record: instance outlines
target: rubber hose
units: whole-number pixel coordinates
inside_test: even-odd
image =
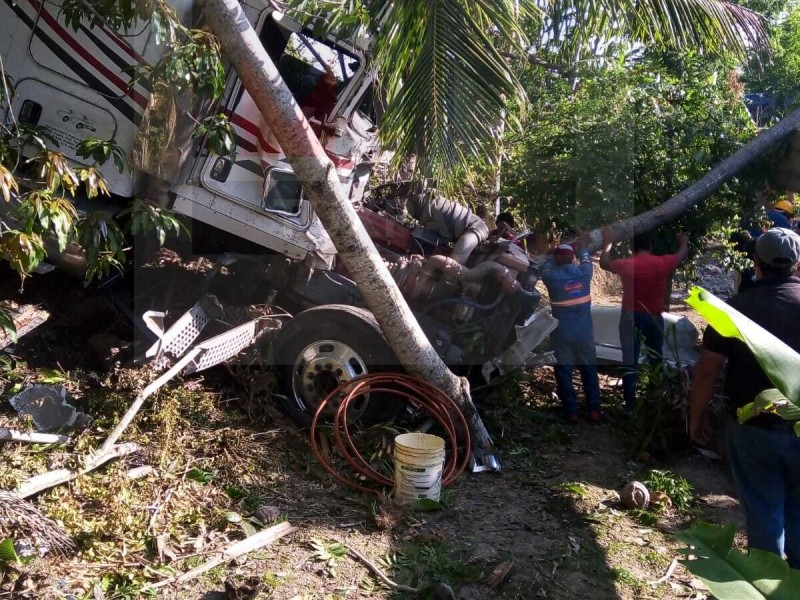
[[[340,483],[366,493],[382,494],[382,487],[394,487],[394,481],[375,471],[360,454],[350,436],[347,419],[347,409],[350,403],[364,394],[385,393],[404,399],[416,409],[425,409],[444,430],[448,450],[442,474],[443,486],[451,484],[462,474],[469,460],[471,443],[467,422],[456,402],[433,385],[408,375],[392,373],[378,373],[363,376],[343,383],[327,395],[318,406],[311,423],[310,438],[313,453],[323,468]],[[369,487],[346,477],[336,470],[320,449],[316,436],[318,422],[329,403],[342,394],[333,419],[333,437],[340,455],[359,476],[381,487]],[[458,440],[459,428],[464,436],[463,446],[459,447]]]

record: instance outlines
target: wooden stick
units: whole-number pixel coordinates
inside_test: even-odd
[[[654,581],[647,582],[652,586],[656,586],[667,581],[671,577],[679,563],[677,559],[673,559],[668,568],[664,576]]]
[[[353,547],[347,544],[343,544],[351,554],[357,558],[385,584],[391,588],[406,593],[415,594],[419,594],[420,589],[396,583],[385,575],[382,570],[365,556]]]
[[[64,468],[51,471],[29,478],[18,486],[16,492],[19,497],[26,498],[57,485],[68,482],[96,469],[113,459],[123,457],[142,450],[137,443],[124,443],[113,447],[109,452],[94,453],[87,455],[81,467],[74,470]]]
[[[220,565],[270,544],[280,538],[292,533],[297,530],[288,522],[282,522],[259,532],[243,540],[238,541],[197,567],[178,576],[149,585],[143,589],[151,590],[158,589],[173,584],[180,585]]]
[[[126,477],[130,480],[140,479],[141,478],[146,477],[156,472],[156,470],[153,466],[147,465],[136,467],[129,469],[126,473]]]
[[[31,443],[54,444],[67,444],[73,441],[71,437],[63,435],[52,434],[33,432],[24,432],[3,427],[0,430],[0,441],[11,441]]]

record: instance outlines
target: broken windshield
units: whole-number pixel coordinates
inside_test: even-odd
[[[357,71],[360,63],[357,57],[331,45],[297,33],[292,33],[288,40],[283,53],[278,63],[278,69],[295,98],[308,117],[324,121],[330,117],[341,94]]]

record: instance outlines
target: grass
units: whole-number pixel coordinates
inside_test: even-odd
[[[611,569],[611,574],[613,579],[616,583],[633,590],[633,591],[638,593],[643,587],[643,583],[633,574],[625,568],[616,567]]]
[[[685,478],[679,476],[667,470],[651,470],[645,480],[645,484],[650,492],[661,492],[667,495],[670,499],[674,507],[680,511],[685,511],[694,503],[694,491],[692,487]]]
[[[421,544],[412,542],[385,556],[379,561],[379,565],[384,569],[392,573],[395,581],[408,585],[424,587],[432,583],[438,582],[447,584],[456,589],[463,584],[480,580],[483,576],[483,569],[475,563],[469,562],[456,555],[443,543],[429,543]]]

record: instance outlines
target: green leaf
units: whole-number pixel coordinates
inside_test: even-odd
[[[691,546],[678,550],[684,554],[696,557],[679,561],[705,583],[714,595],[722,600],[794,600],[800,597],[800,571],[791,569],[786,561],[774,554],[752,548],[747,555],[732,547],[736,527],[731,525],[724,527],[701,523],[685,531],[677,534],[676,538]]]
[[[248,496],[247,491],[240,487],[236,486],[229,486],[224,489],[226,493],[232,500],[240,500]]]
[[[751,417],[763,410],[769,410],[787,418],[794,419],[796,414],[788,405],[800,406],[800,355],[784,342],[744,315],[702,288],[696,287],[691,290],[686,302],[710,323],[709,324],[722,336],[744,341],[776,389],[764,392],[740,413],[740,421]]]
[[[800,421],[800,407],[790,402],[778,389],[770,388],[760,393],[754,401],[738,409],[737,414],[739,421],[742,423],[755,416],[762,413],[770,413],[775,414],[786,420],[791,420]]]
[[[412,506],[412,510],[416,511],[425,512],[430,512],[440,510],[446,508],[442,502],[438,501],[428,498],[422,498],[414,502]]]
[[[249,537],[256,534],[258,531],[256,527],[251,523],[247,521],[240,521],[239,525],[246,537]]]
[[[213,472],[205,470],[195,467],[194,467],[186,473],[186,478],[199,483],[205,485],[211,482],[217,475]]]
[[[15,550],[13,540],[10,538],[5,538],[0,544],[0,562],[9,563],[19,563],[19,558]]]
[[[45,368],[40,370],[39,376],[37,379],[40,383],[51,384],[61,383],[67,380],[66,379],[63,373],[56,369]]]
[[[16,326],[9,312],[4,307],[0,306],[0,332],[6,333],[10,338],[12,342],[17,342],[17,337]]]

